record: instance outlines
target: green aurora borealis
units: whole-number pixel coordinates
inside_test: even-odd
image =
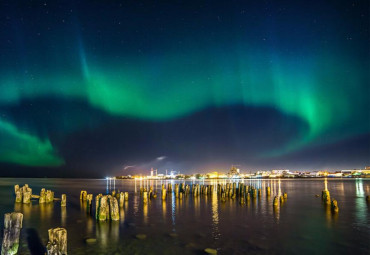
[[[267,40],[259,36],[258,27],[250,27],[230,32],[224,27],[212,27],[213,31],[220,31],[220,35],[231,38],[215,41],[207,36],[187,35],[183,46],[166,49],[165,45],[174,43],[177,39],[171,39],[171,30],[165,43],[151,42],[154,49],[142,52],[132,51],[132,46],[119,48],[115,42],[110,46],[107,41],[131,35],[124,28],[119,35],[112,35],[110,30],[104,31],[93,40],[92,30],[99,28],[94,22],[102,22],[104,26],[111,20],[107,18],[83,25],[93,27],[76,33],[77,22],[72,22],[58,35],[59,25],[50,32],[41,32],[43,36],[37,42],[29,38],[28,32],[24,32],[22,44],[29,52],[22,50],[18,46],[2,44],[2,51],[6,51],[2,58],[0,73],[0,115],[3,108],[16,105],[25,100],[37,100],[41,98],[64,98],[80,100],[112,116],[134,118],[156,122],[165,122],[181,118],[211,107],[221,108],[225,106],[236,105],[273,108],[284,114],[295,116],[307,124],[308,128],[301,136],[289,141],[280,150],[266,150],[260,157],[279,156],[311,146],[319,146],[369,132],[369,56],[364,38],[368,39],[368,24],[364,35],[357,31],[358,22],[363,24],[363,20],[339,28],[335,20],[324,21],[328,36],[317,28],[307,33],[299,28],[305,20],[311,18],[309,14],[293,25],[289,24],[296,18],[288,16],[289,21],[276,21],[284,32],[277,34],[274,28],[264,30]],[[64,164],[64,160],[47,136],[40,136],[35,126],[29,126],[3,113],[0,119],[0,161],[30,166],[56,166]],[[86,14],[81,10],[75,12],[82,26]],[[15,28],[17,35],[26,30],[27,24],[22,28]],[[145,41],[145,36],[136,35],[135,39]],[[32,21],[37,18],[31,14],[27,18]],[[297,29],[289,33],[288,25]],[[241,17],[236,23],[245,24]],[[98,12],[96,5],[90,12]],[[42,28],[41,21],[33,21]],[[34,33],[39,30],[33,27]],[[27,46],[28,40],[33,42]],[[17,14],[10,19],[16,19]],[[13,52],[16,56],[12,59]]]

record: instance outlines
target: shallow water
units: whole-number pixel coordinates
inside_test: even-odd
[[[370,194],[370,179],[328,179],[328,187],[332,198],[338,199],[339,213],[333,215],[314,194],[320,194],[324,187],[324,179],[285,179],[280,182],[281,191],[288,193],[288,200],[275,211],[272,205],[272,199],[279,191],[279,180],[244,180],[245,184],[260,187],[264,190],[267,185],[271,186],[271,197],[262,196],[245,205],[240,205],[237,199],[229,199],[225,202],[219,201],[217,195],[196,197],[189,196],[179,200],[169,195],[164,203],[159,196],[145,205],[141,202],[139,191],[140,185],[151,185],[159,190],[164,182],[158,181],[143,182],[130,180],[119,180],[115,181],[83,179],[5,179],[0,179],[0,215],[13,211],[22,212],[24,216],[20,245],[19,254],[40,254],[43,245],[47,243],[47,229],[57,227],[65,227],[68,232],[68,254],[204,254],[203,249],[208,248],[217,249],[219,254],[370,254],[370,206],[366,201],[365,196]],[[80,204],[79,195],[82,189],[94,194],[109,192],[114,189],[129,192],[129,201],[124,204],[124,208],[119,222],[96,222],[94,216],[87,214],[85,208]],[[29,184],[35,194],[39,194],[41,188],[52,189],[58,198],[63,193],[67,194],[67,207],[62,209],[59,202],[41,205],[35,199],[31,205],[15,204],[14,184],[24,185]],[[97,242],[93,244],[86,244],[86,238],[96,238]],[[190,181],[185,184],[199,183],[211,184],[211,181]],[[145,240],[136,239],[136,234],[143,234],[147,236]],[[3,219],[0,226],[3,230]]]

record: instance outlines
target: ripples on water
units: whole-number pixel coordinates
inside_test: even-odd
[[[65,227],[68,232],[68,246],[69,254],[203,254],[203,250],[208,247],[217,249],[219,254],[343,254],[370,254],[370,206],[366,201],[365,196],[370,194],[370,179],[329,179],[327,185],[332,197],[338,200],[339,211],[337,215],[331,213],[330,208],[323,205],[320,198],[314,197],[324,189],[324,179],[307,179],[281,180],[279,185],[279,180],[243,180],[244,184],[254,186],[263,190],[262,198],[252,199],[248,204],[240,205],[238,199],[231,199],[221,202],[216,194],[198,197],[189,196],[179,200],[169,194],[163,203],[160,196],[144,205],[140,199],[139,188],[153,186],[159,194],[161,185],[168,182],[157,181],[111,180],[51,179],[0,179],[0,214],[16,211],[24,213],[23,228],[21,234],[21,246],[18,254],[30,254],[30,249],[34,251],[47,241],[47,229],[55,227]],[[120,214],[120,220],[116,222],[96,222],[92,215],[87,214],[85,207],[79,202],[79,194],[82,189],[94,194],[110,192],[114,189],[129,192],[129,201],[125,202]],[[60,201],[52,204],[40,204],[36,201],[29,205],[14,203],[14,184],[29,184],[36,195],[43,188],[54,190],[57,198],[63,193],[67,194],[67,208],[60,208]],[[288,192],[288,201],[277,208],[272,207],[273,197],[280,192]],[[186,184],[208,184],[227,183],[226,179],[221,181],[187,181]],[[266,186],[271,186],[271,196],[267,198],[264,192]],[[97,238],[96,244],[88,244],[84,241],[88,238]],[[136,238],[136,234],[146,234],[147,238],[143,241]],[[1,219],[1,230],[4,225]]]

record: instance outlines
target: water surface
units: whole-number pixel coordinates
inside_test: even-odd
[[[280,190],[288,194],[288,200],[277,209],[272,208],[272,197],[279,192],[279,180],[244,180],[244,184],[251,185],[264,189],[267,185],[271,186],[272,194],[270,198],[265,195],[245,205],[240,205],[237,199],[229,199],[225,202],[221,202],[216,195],[196,197],[191,196],[185,197],[181,200],[169,195],[164,203],[159,196],[145,205],[140,198],[139,186],[152,186],[159,191],[162,183],[168,182],[157,181],[143,182],[131,180],[119,180],[115,181],[83,179],[17,179],[5,178],[0,180],[0,214],[2,218],[4,213],[15,211],[24,213],[23,226],[19,254],[37,254],[47,242],[47,229],[57,227],[65,227],[68,232],[68,254],[204,254],[203,249],[208,248],[218,249],[218,254],[370,254],[370,206],[366,201],[365,196],[370,194],[370,179],[328,179],[328,187],[332,198],[337,199],[339,206],[339,214],[332,214],[315,195],[320,194],[324,187],[324,179],[285,179],[280,181]],[[93,215],[89,215],[79,200],[79,193],[83,189],[95,195],[109,192],[114,189],[129,192],[129,201],[125,203],[118,222],[96,222]],[[67,194],[67,207],[62,209],[59,202],[48,204],[40,204],[35,200],[29,205],[15,203],[14,184],[24,185],[29,184],[35,194],[39,194],[41,188],[52,189],[58,198],[63,193]],[[215,184],[215,181],[187,181],[186,184]],[[136,234],[144,234],[148,237],[144,241],[136,238]],[[86,243],[86,238],[96,238],[97,242],[93,244]],[[3,230],[3,222],[1,218],[0,226]]]

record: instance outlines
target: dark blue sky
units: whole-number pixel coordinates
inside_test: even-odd
[[[159,1],[2,1],[0,11],[0,176],[101,176],[148,171],[152,166],[161,170],[172,169],[187,173],[229,169],[230,164],[239,164],[244,171],[255,171],[259,169],[288,168],[296,170],[360,168],[370,164],[369,49],[369,1],[226,1],[219,3],[212,1],[175,1],[171,3]],[[125,171],[127,165],[136,166]]]

